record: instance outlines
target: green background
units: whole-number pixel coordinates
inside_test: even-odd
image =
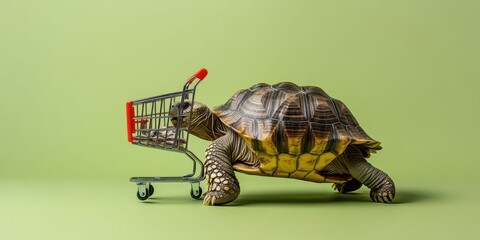
[[[478,235],[479,208],[477,139],[479,118],[480,8],[478,1],[203,1],[53,1],[0,0],[0,239],[320,239],[324,238],[355,239],[471,239]],[[287,179],[267,178],[237,174],[243,190],[239,199],[230,206],[211,208],[189,198],[189,184],[158,184],[153,198],[143,204],[135,198],[135,184],[128,182],[129,177],[147,175],[180,175],[190,170],[190,163],[184,155],[129,145],[126,140],[124,105],[126,101],[180,90],[184,80],[202,66],[211,72],[199,86],[196,99],[212,106],[222,104],[237,90],[261,82],[293,81],[300,85],[318,85],[332,96],[345,102],[368,133],[383,143],[384,149],[371,158],[371,163],[385,171],[397,182],[397,199],[392,205],[370,203],[366,187],[353,194],[341,195],[333,192],[328,184],[316,184]],[[208,142],[191,138],[190,149],[201,158]]]

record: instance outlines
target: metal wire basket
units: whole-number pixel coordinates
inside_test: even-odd
[[[191,173],[181,176],[159,177],[161,176],[149,177],[132,177],[129,181],[137,183],[137,198],[143,201],[149,198],[155,192],[151,182],[189,182],[191,186],[190,196],[195,199],[200,199],[202,194],[202,190],[199,183],[205,178],[204,173],[203,164],[193,153],[188,150],[188,145],[190,125],[182,126],[182,119],[191,119],[192,111],[184,112],[184,107],[187,103],[193,106],[194,102],[196,87],[206,76],[208,72],[204,67],[187,79],[182,91],[126,102],[127,128],[128,143],[129,142],[135,145],[182,153],[188,156],[192,161],[193,168]],[[182,106],[178,108],[178,116],[170,116],[170,110],[173,106]],[[171,121],[171,117],[176,117],[178,120],[174,127]]]

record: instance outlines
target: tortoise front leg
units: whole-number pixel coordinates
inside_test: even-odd
[[[229,151],[231,142],[228,135],[225,135],[215,140],[206,150],[205,171],[208,182],[208,191],[204,199],[204,205],[219,205],[231,202],[237,198],[240,192],[240,187],[232,166],[231,151]]]

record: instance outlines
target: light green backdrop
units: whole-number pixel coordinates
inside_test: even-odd
[[[427,227],[407,232],[421,236],[455,236],[472,233],[471,222],[479,217],[473,201],[478,187],[478,157],[475,151],[479,117],[478,105],[480,49],[479,12],[480,4],[475,1],[174,1],[26,1],[0,0],[0,180],[3,184],[4,201],[10,200],[14,207],[3,206],[12,214],[30,202],[15,203],[10,193],[16,188],[7,183],[20,181],[45,182],[44,187],[64,181],[87,182],[95,181],[130,186],[131,192],[117,192],[120,197],[134,197],[134,187],[127,182],[130,176],[182,174],[190,169],[190,162],[182,155],[130,146],[126,141],[124,103],[131,100],[180,90],[185,78],[201,67],[206,67],[210,73],[198,88],[197,99],[211,106],[222,104],[237,90],[261,82],[293,81],[300,85],[319,85],[329,94],[344,101],[367,132],[382,143],[385,149],[372,157],[371,162],[391,175],[397,183],[400,202],[404,202],[402,210],[382,207],[384,216],[392,218],[400,214],[394,225],[382,229],[402,229],[402,222],[421,214],[420,222],[437,221]],[[317,186],[292,180],[263,178],[239,175],[244,190],[242,202],[250,203],[263,199],[263,205],[254,211],[235,211],[237,219],[245,220],[271,203],[278,203],[278,214],[288,212],[296,220],[286,234],[277,237],[295,236],[292,231],[309,227],[315,218],[303,218],[295,208],[301,205],[317,206],[307,199]],[[328,216],[332,222],[350,218],[348,213],[370,206],[346,199],[342,203],[351,208]],[[192,139],[191,150],[201,157],[208,142]],[[300,188],[308,189],[305,201],[281,193],[295,193]],[[271,212],[276,220],[260,218],[263,225],[278,224],[280,217]],[[194,231],[207,233],[215,230],[206,223]],[[264,200],[267,190],[282,200]],[[321,185],[321,196],[337,196]],[[145,207],[132,198],[126,206]],[[190,214],[173,210],[168,205],[163,207],[182,216]],[[358,199],[368,199],[368,192],[365,188]],[[302,236],[319,236],[315,232],[305,231]],[[454,199],[444,205],[434,199]],[[202,209],[197,218],[208,215],[208,210]],[[21,227],[10,221],[10,231]],[[138,212],[131,209],[128,216],[114,216],[128,218]],[[158,209],[141,209],[146,212],[167,211]],[[339,226],[329,236],[333,236],[344,227]],[[439,216],[435,214],[446,209],[448,214]],[[351,237],[374,235],[375,231]],[[422,201],[422,207],[416,205],[419,199],[435,202]],[[192,209],[202,208],[196,201]],[[48,194],[42,201],[51,202]],[[459,221],[447,222],[450,217]],[[90,228],[93,235],[96,228]]]

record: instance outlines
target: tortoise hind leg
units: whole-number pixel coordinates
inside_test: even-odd
[[[332,186],[332,188],[340,193],[346,193],[355,191],[361,188],[362,184],[361,182],[354,178],[342,184],[338,183],[334,183]]]
[[[370,193],[370,197],[373,201],[377,202],[388,203],[392,202],[395,196],[395,186],[393,181],[387,174],[380,170],[374,167],[363,158],[359,158],[355,159],[348,159],[346,166],[350,174],[356,179],[371,189]]]
[[[338,157],[323,169],[328,172],[335,172],[341,174],[348,174],[362,184],[371,189],[370,193],[370,197],[373,201],[378,202],[388,203],[392,202],[395,196],[395,186],[393,181],[387,174],[368,163],[359,150],[354,147],[348,147],[345,152]]]

